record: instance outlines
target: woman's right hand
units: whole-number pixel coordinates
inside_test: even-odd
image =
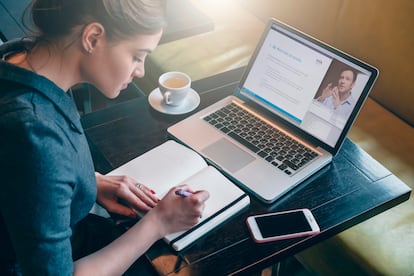
[[[189,229],[193,226],[198,223],[202,215],[205,206],[205,202],[209,197],[209,193],[206,191],[193,191],[186,185],[181,185],[171,189],[157,205],[144,216],[150,218],[157,224],[157,229],[159,232],[161,238],[168,234]],[[177,189],[183,189],[192,193],[192,196],[184,197],[174,194]]]

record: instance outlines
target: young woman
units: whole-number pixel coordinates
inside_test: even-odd
[[[107,97],[114,98],[136,77],[144,77],[144,62],[147,55],[152,52],[160,40],[164,23],[164,0],[38,0],[32,1],[31,14],[37,31],[33,37],[0,46],[0,172],[2,179],[0,183],[0,275],[121,275],[156,241],[167,234],[186,229],[197,223],[209,194],[205,191],[197,191],[190,197],[184,198],[174,195],[175,187],[160,201],[153,190],[126,176],[105,176],[94,172],[91,156],[73,99],[67,91],[77,83],[92,83]],[[85,256],[77,251],[83,240],[78,238],[84,228],[78,226],[93,223],[86,222],[88,213],[95,201],[112,213],[135,217],[136,209],[147,211],[146,215],[134,226],[104,247]],[[128,205],[119,204],[120,199]],[[186,185],[180,188],[189,189]]]

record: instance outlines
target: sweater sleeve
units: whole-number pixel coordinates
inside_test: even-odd
[[[3,138],[8,137],[6,150],[7,162],[1,162],[3,167],[0,169],[3,177],[0,200],[2,214],[17,258],[23,271],[24,275],[72,275],[73,267],[70,238],[72,233],[71,226],[71,206],[75,188],[73,179],[74,171],[71,159],[73,148],[68,143],[64,133],[58,126],[38,121],[31,121],[21,125],[16,129],[11,129]]]

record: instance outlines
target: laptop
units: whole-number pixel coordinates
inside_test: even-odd
[[[329,164],[338,152],[378,75],[377,69],[294,28],[274,19],[270,19],[236,90],[233,94],[213,104],[168,128],[168,134],[177,140],[198,152],[208,161],[245,190],[265,203],[271,203],[281,197]]]

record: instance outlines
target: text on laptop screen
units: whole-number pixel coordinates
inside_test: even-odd
[[[302,38],[297,34],[276,28],[271,28],[266,37],[244,82],[240,92],[245,96],[258,103],[292,123],[296,125],[314,137],[333,147],[335,147],[343,129],[369,79],[371,73],[363,68],[322,47]]]

